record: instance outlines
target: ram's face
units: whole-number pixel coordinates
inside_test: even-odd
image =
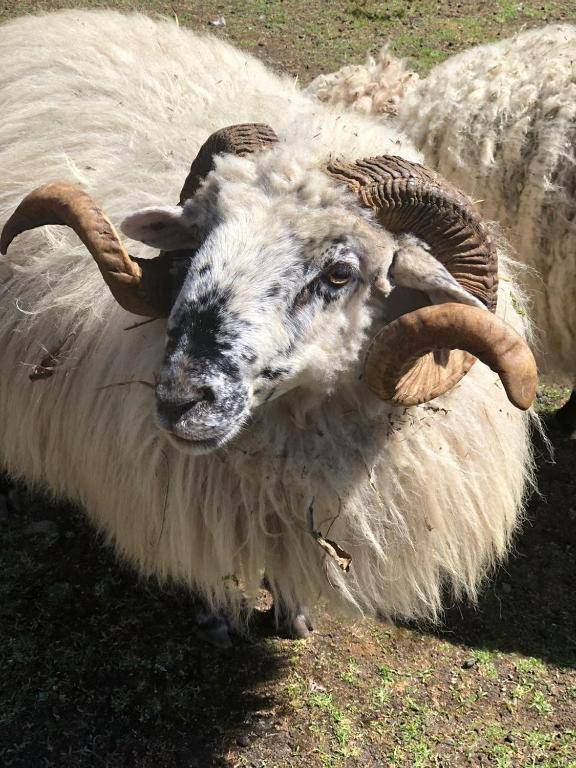
[[[122,226],[126,235],[167,251],[185,250],[183,276],[168,322],[166,349],[156,389],[158,423],[178,445],[200,453],[222,446],[241,430],[255,408],[296,389],[324,398],[343,383],[358,386],[367,332],[376,316],[382,323],[413,308],[406,303],[406,289],[417,292],[416,303],[460,302],[483,309],[483,303],[469,293],[417,237],[405,232],[393,235],[375,221],[348,191],[335,184],[320,170],[300,167],[286,151],[277,155],[262,153],[257,162],[229,155],[221,157],[201,188],[184,205],[145,209],[126,219]]]
[[[372,227],[344,208],[325,207],[320,199],[305,208],[301,188],[297,199],[291,194],[278,196],[250,185],[228,182],[225,188],[207,190],[202,200],[207,204],[144,212],[124,222],[124,232],[158,245],[186,246],[186,230],[202,229],[202,245],[192,257],[168,322],[165,354],[156,389],[157,418],[160,425],[174,441],[200,453],[223,445],[242,429],[256,407],[295,388],[315,388],[327,393],[338,375],[355,367],[370,319],[367,301],[373,276],[370,256]]]
[[[159,424],[179,439],[190,441],[198,448],[210,448],[224,443],[240,429],[254,407],[297,386],[329,388],[329,378],[357,358],[368,313],[363,309],[368,283],[361,252],[345,239],[331,238],[318,242],[303,242],[289,232],[278,232],[271,242],[264,228],[229,222],[220,226],[212,233],[194,259],[169,321],[166,352],[156,391]]]
[[[250,153],[273,140],[270,128],[239,125],[213,135],[200,150],[183,187],[184,205],[145,209],[125,219],[122,229],[128,236],[167,251],[180,251],[181,279],[170,272],[179,256],[161,256],[151,262],[130,257],[109,220],[91,197],[76,186],[61,181],[43,185],[25,197],[0,232],[0,251],[4,254],[15,236],[46,223],[70,225],[87,245],[116,301],[127,311],[151,317],[169,317],[166,349],[156,389],[158,421],[176,443],[201,453],[225,444],[243,427],[254,408],[297,387],[311,389],[324,398],[345,378],[349,387],[358,378],[362,345],[374,316],[369,298],[379,296],[383,327],[372,337],[363,366],[363,386],[382,400],[408,406],[421,404],[449,391],[462,378],[477,357],[497,371],[512,404],[528,409],[535,395],[537,377],[534,357],[520,335],[485,309],[496,306],[496,252],[489,234],[465,196],[419,165],[388,155],[351,163],[328,163],[310,156],[308,169],[287,146],[277,152],[262,152],[252,161],[225,151],[235,137],[245,143],[254,128],[261,137],[244,149]],[[412,311],[401,293],[416,290],[419,302],[447,305]]]
[[[124,221],[122,228],[126,235],[166,251],[180,251],[181,279],[170,272],[179,255],[147,261],[130,257],[109,220],[90,196],[76,186],[61,181],[43,185],[25,197],[0,232],[0,251],[4,254],[15,236],[46,223],[71,225],[87,246],[116,300],[125,310],[148,317],[169,317],[166,349],[156,389],[158,422],[176,443],[199,453],[223,445],[243,427],[254,408],[295,388],[310,389],[325,398],[341,381],[370,390],[380,399],[409,406],[424,403],[450,390],[463,377],[476,356],[498,372],[511,402],[524,410],[533,402],[537,378],[533,356],[520,335],[485,309],[496,306],[496,252],[490,235],[464,195],[424,168],[398,157],[382,156],[352,163],[329,162],[304,150],[308,168],[291,146],[259,153],[251,160],[239,157],[241,146],[250,154],[275,140],[267,126],[239,125],[213,134],[198,153],[182,190],[183,207],[171,206],[141,210]],[[368,299],[373,295],[386,303],[382,326],[370,342],[359,383],[361,350],[373,315]],[[401,291],[417,292],[419,302],[447,305],[411,311]]]

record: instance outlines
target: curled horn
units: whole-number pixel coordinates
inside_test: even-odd
[[[464,288],[478,298],[492,311],[496,309],[497,289],[497,256],[495,247],[483,222],[467,197],[435,173],[418,164],[393,156],[382,156],[351,163],[331,162],[326,170],[335,180],[346,185],[355,192],[364,206],[373,209],[379,222],[389,231],[395,233],[410,233],[427,243],[431,252],[448,270]]]
[[[46,225],[67,225],[75,231],[95,260],[116,301],[129,312],[150,317],[160,317],[168,314],[166,300],[169,295],[169,273],[160,259],[147,260],[130,257],[113,225],[92,198],[78,186],[62,182],[53,182],[37,188],[25,197],[5,224],[0,237],[0,253],[5,254],[13,239],[25,231]]]
[[[220,154],[229,153],[244,156],[267,148],[278,141],[276,134],[267,124],[239,124],[226,127],[212,134],[200,149],[197,156],[193,162],[180,194],[180,205],[182,205],[195,194],[202,181],[210,171],[214,169],[214,157]]]
[[[73,229],[91,253],[115,299],[123,308],[134,314],[150,317],[168,317],[172,303],[171,267],[173,261],[170,252],[162,252],[154,259],[133,258],[127,252],[114,226],[92,198],[78,186],[64,182],[54,182],[38,187],[25,197],[5,224],[0,237],[0,252],[4,255],[15,237],[24,232],[45,225],[66,225]],[[211,135],[202,147],[193,163],[181,193],[180,200],[181,205],[194,194],[209,171],[214,168],[214,156],[223,152],[244,155],[266,148],[278,139],[270,127],[259,124],[243,124],[225,128]]]
[[[492,314],[478,308],[455,303],[445,303],[421,308],[401,316],[383,328],[372,340],[365,360],[364,375],[369,386],[382,399],[405,405],[415,405],[438,396],[458,382],[474,362],[474,355],[498,374],[510,401],[517,407],[524,410],[530,407],[536,393],[537,372],[533,355],[524,340],[511,326]],[[456,350],[447,360],[447,350]]]
[[[510,400],[519,408],[528,409],[534,397],[537,375],[534,359],[526,343],[508,324],[491,314],[496,308],[498,283],[496,249],[484,224],[467,197],[436,174],[419,165],[394,156],[381,156],[352,163],[332,162],[325,168],[329,175],[356,193],[362,205],[373,210],[379,223],[392,233],[410,233],[425,241],[432,253],[466,290],[483,302],[489,312],[458,304],[435,305],[408,313],[389,324],[377,334],[368,351],[364,372],[366,384],[382,399],[406,406],[427,402],[452,388],[469,371],[477,356],[499,374]]]

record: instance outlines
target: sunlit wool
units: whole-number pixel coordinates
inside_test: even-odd
[[[576,197],[576,26],[558,24],[525,32],[496,43],[473,47],[434,67],[426,78],[419,80],[384,48],[379,57],[387,65],[383,67],[369,59],[365,65],[348,65],[331,74],[319,76],[308,88],[320,100],[389,120],[389,98],[394,95],[399,128],[411,138],[429,164],[478,200],[483,215],[500,222],[520,261],[532,268],[520,277],[533,302],[533,320],[543,332],[539,358],[541,370],[576,377]]]
[[[418,75],[409,69],[403,61],[390,54],[387,44],[374,57],[368,55],[364,65],[346,65],[335,72],[318,76],[305,88],[306,92],[323,102],[347,108],[364,114],[385,115],[396,114],[399,105],[408,91],[418,83]]]
[[[468,192],[482,200],[480,208],[484,215],[501,223],[520,260],[534,270],[523,278],[533,303],[533,320],[545,332],[540,358],[541,368],[576,377],[576,101],[576,26],[554,25],[527,32],[494,44],[476,47],[453,57],[432,70],[428,77],[411,90],[400,108],[399,121],[425,155],[426,161]]]
[[[381,325],[381,306],[359,298],[309,334],[296,388],[255,410],[252,421],[231,444],[213,453],[196,457],[173,447],[155,424],[153,390],[138,383],[102,389],[110,384],[138,380],[153,382],[163,355],[166,323],[160,320],[126,331],[137,319],[117,306],[88,253],[70,230],[52,228],[29,233],[16,240],[0,267],[0,383],[1,459],[11,473],[81,504],[97,527],[141,573],[185,583],[241,624],[264,574],[291,610],[323,600],[331,609],[413,617],[436,617],[445,588],[474,597],[482,577],[508,549],[531,477],[529,416],[511,407],[495,374],[479,362],[452,392],[426,405],[403,410],[379,401],[359,379],[369,324]],[[0,97],[4,114],[0,127],[0,220],[2,224],[27,190],[58,177],[82,183],[116,223],[138,207],[175,201],[191,159],[211,132],[232,122],[261,121],[272,125],[281,139],[277,149],[249,159],[222,158],[213,180],[224,192],[233,178],[246,193],[230,201],[230,209],[240,222],[281,198],[282,215],[297,222],[305,233],[334,212],[335,227],[342,226],[341,203],[345,196],[316,171],[329,156],[358,157],[388,153],[418,161],[420,155],[397,133],[373,121],[318,104],[252,58],[218,40],[193,34],[170,22],[111,12],[65,12],[13,21],[0,28]],[[528,325],[510,264],[500,248],[501,282],[498,313],[525,334]],[[352,555],[349,574],[325,556],[310,532],[307,510],[313,502],[315,525]],[[31,367],[64,342],[60,364],[49,379],[29,381]],[[274,249],[269,217],[253,215],[259,243]],[[145,246],[129,243],[132,255],[151,253]]]

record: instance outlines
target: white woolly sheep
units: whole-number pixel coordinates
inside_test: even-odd
[[[419,78],[417,73],[408,69],[404,62],[390,54],[388,44],[374,56],[367,55],[365,65],[346,65],[337,71],[327,75],[321,74],[306,87],[305,92],[323,102],[341,107],[345,107],[367,115],[393,115],[397,113],[399,105],[409,90],[417,84]]]
[[[82,504],[93,521],[140,572],[185,583],[241,626],[249,615],[263,575],[298,632],[301,606],[323,601],[331,608],[407,617],[435,617],[445,588],[474,597],[481,577],[506,552],[531,477],[530,418],[507,399],[526,409],[533,395],[536,369],[524,339],[528,320],[512,306],[515,287],[510,265],[465,197],[417,164],[420,156],[403,137],[373,121],[321,105],[247,55],[218,40],[193,34],[170,22],[111,12],[68,11],[9,22],[0,29],[0,136],[2,248],[0,303],[2,462],[11,473]],[[136,242],[129,257],[109,221],[86,193],[104,205],[113,222],[125,218],[123,232],[165,252],[151,261],[151,249]],[[69,229],[26,229],[65,222],[79,233],[94,260]],[[176,198],[184,175],[195,157],[178,206],[159,204]],[[127,311],[159,318],[139,325]],[[499,370],[502,382],[485,364],[472,361],[469,351]],[[54,181],[33,194],[17,205],[32,186]]]
[[[531,268],[522,279],[533,303],[533,319],[545,335],[539,362],[543,370],[576,378],[576,26],[552,24],[491,45],[479,46],[451,58],[434,69],[427,78],[408,93],[399,110],[399,123],[425,154],[426,161],[481,202],[481,213],[502,224],[521,261]],[[576,430],[576,393],[560,415],[567,431]]]
[[[576,378],[576,35],[576,27],[569,25],[551,25],[493,44],[478,46],[452,57],[432,70],[427,78],[419,81],[384,51],[387,70],[404,75],[396,81],[407,83],[402,95],[395,100],[399,126],[424,154],[426,162],[478,200],[482,213],[502,224],[520,259],[531,268],[521,278],[534,304],[534,321],[545,332],[539,364],[543,371]],[[317,97],[334,104],[345,105],[363,113],[389,115],[385,106],[396,83],[387,81],[373,62],[363,67],[347,67],[313,82],[308,89]],[[576,430],[576,392],[559,415],[566,431]]]

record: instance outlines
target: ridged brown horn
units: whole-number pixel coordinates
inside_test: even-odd
[[[465,289],[482,301],[491,311],[495,311],[497,295],[497,256],[495,246],[482,220],[467,197],[438,175],[418,164],[393,156],[382,156],[349,163],[333,161],[326,168],[329,175],[355,192],[363,205],[374,210],[379,222],[389,231],[395,233],[411,233],[427,243],[432,254],[440,261]]]
[[[279,140],[272,128],[265,124],[249,123],[228,126],[212,134],[202,146],[193,162],[181,192],[179,201],[181,205],[193,196],[203,180],[210,171],[214,169],[214,157],[220,154],[229,153],[244,156],[267,148]]]
[[[0,250],[3,255],[15,237],[23,232],[45,225],[66,225],[73,229],[85,245],[95,260],[105,281],[118,303],[129,312],[149,317],[160,317],[169,315],[170,299],[169,260],[161,257],[154,259],[136,259],[129,256],[112,224],[92,198],[78,186],[64,182],[54,182],[38,187],[25,197],[5,224],[0,237]]]
[[[533,355],[523,338],[508,324],[494,315],[481,309],[456,303],[445,303],[421,308],[403,315],[384,327],[373,339],[368,350],[364,368],[364,377],[368,386],[382,399],[407,406],[420,404],[436,397],[454,386],[468,370],[475,356],[499,375],[509,400],[518,408],[526,410],[534,400],[537,382],[537,369]],[[457,350],[455,360],[446,358],[446,350]]]
[[[5,225],[0,236],[0,252],[4,255],[13,239],[25,231],[46,225],[67,225],[73,229],[91,253],[114,297],[123,308],[132,313],[149,317],[165,317],[169,315],[172,301],[171,268],[173,260],[181,256],[190,257],[190,251],[163,252],[155,259],[132,258],[126,251],[115,228],[93,199],[78,186],[64,182],[53,182],[37,188],[25,197]],[[272,128],[262,124],[241,124],[225,128],[211,135],[202,147],[192,165],[180,196],[181,204],[193,195],[208,172],[214,168],[214,155],[228,152],[243,155],[264,149],[278,140]]]
[[[327,173],[338,182],[344,184],[357,195],[362,205],[373,210],[379,223],[390,232],[413,234],[427,244],[431,252],[447,269],[465,289],[481,301],[493,313],[496,308],[498,283],[496,250],[486,226],[467,197],[438,175],[420,165],[395,156],[381,156],[350,163],[331,161],[326,168]],[[424,354],[422,361],[412,355],[410,368],[396,366],[402,373],[398,388],[386,374],[386,386],[372,388],[384,398],[406,405],[425,402],[448,390],[464,376],[476,360],[469,351],[451,343],[443,346],[436,344],[434,354]],[[378,370],[384,376],[384,368],[376,365],[371,352],[371,370]],[[400,337],[394,343],[407,350]],[[458,313],[452,311],[451,316],[455,323]],[[462,312],[462,317],[470,317],[469,313]],[[399,323],[396,328],[401,329],[405,324]],[[525,344],[527,354],[532,355]],[[434,316],[432,311],[426,317]]]

